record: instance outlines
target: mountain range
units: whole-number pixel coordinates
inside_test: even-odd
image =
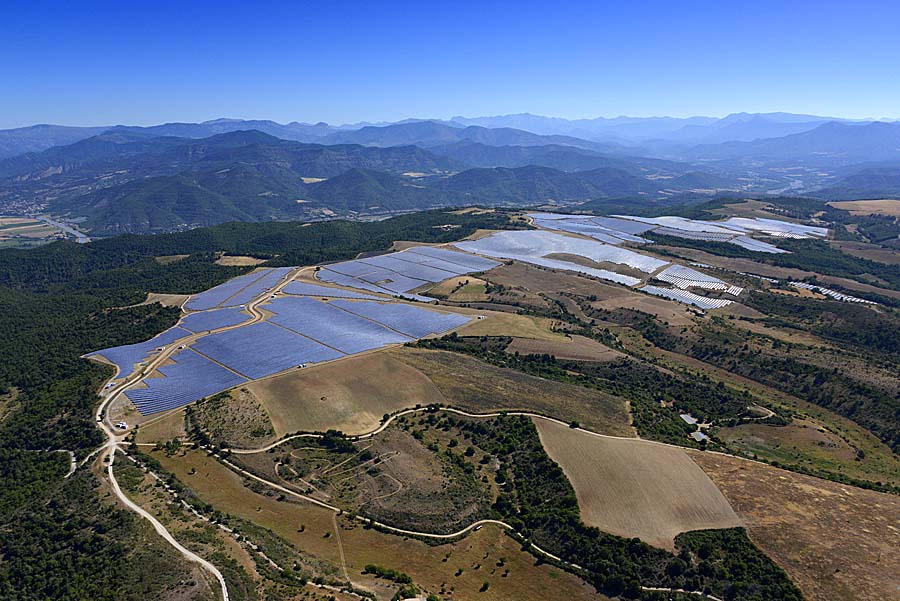
[[[832,198],[874,197],[900,194],[900,122],[853,122],[800,114],[734,114],[724,118],[617,118],[572,121],[528,115],[467,119],[458,116],[446,121],[412,119],[390,124],[344,126],[221,119],[199,123],[172,123],[148,127],[75,128],[43,125],[0,132],[0,165],[0,212],[22,214],[53,213],[97,234],[170,231],[233,220],[307,219],[388,214],[433,207],[469,204],[524,206],[616,201],[623,206],[725,194],[737,196],[792,192]]]

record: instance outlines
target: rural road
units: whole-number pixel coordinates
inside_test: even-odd
[[[157,533],[187,559],[198,564],[215,577],[221,588],[222,601],[230,601],[229,592],[223,575],[213,564],[182,546],[155,517],[128,498],[123,492],[115,477],[113,466],[118,445],[124,438],[124,433],[118,433],[108,421],[107,408],[125,389],[141,380],[163,362],[167,360],[178,347],[196,338],[201,334],[195,334],[175,344],[170,344],[156,356],[141,370],[131,377],[127,378],[107,393],[94,413],[97,425],[107,437],[107,443],[89,456],[105,450],[107,454],[107,476],[112,489],[117,498],[129,509],[150,522]],[[245,306],[252,316],[250,323],[254,323],[264,318],[263,314],[255,307],[274,292],[268,290]],[[282,287],[292,280],[294,275],[290,274],[277,285],[275,291],[280,291]],[[114,380],[119,374],[116,367],[116,373],[110,381]],[[71,467],[67,478],[75,470]],[[239,325],[248,325],[248,321]]]
[[[108,421],[107,408],[125,389],[140,381],[170,357],[179,348],[210,332],[199,332],[169,345],[151,360],[138,372],[120,383],[107,394],[98,407],[95,415],[98,426],[107,437],[107,443],[83,460],[81,466],[94,454],[105,450],[107,454],[107,475],[114,493],[127,508],[151,522],[157,533],[187,559],[198,564],[214,576],[220,585],[223,601],[229,601],[227,585],[220,571],[211,563],[182,546],[156,518],[128,498],[121,489],[114,475],[113,466],[116,451],[126,433],[118,433]],[[440,534],[403,529],[379,522],[356,514],[354,518],[364,523],[395,534],[443,540],[456,539],[489,523],[515,533],[513,527],[503,521],[490,519],[479,520],[454,533]],[[283,493],[332,511],[335,515],[343,513],[342,509],[319,500],[299,493],[267,480],[237,466],[206,448],[215,457],[230,469],[243,476],[259,482]],[[296,272],[288,275],[274,288],[264,293],[246,305],[246,309],[253,318],[243,323],[214,330],[219,331],[250,325],[266,318],[256,306],[269,299],[271,295],[278,292],[295,277]],[[568,423],[558,419],[526,411],[498,411],[487,413],[473,413],[442,406],[439,410],[473,418],[489,418],[504,415],[514,415],[546,420],[568,427]],[[358,440],[370,438],[384,431],[396,419],[405,415],[431,410],[428,406],[404,410],[394,414],[372,431],[351,438]],[[319,438],[319,434],[295,434],[258,449],[231,449],[230,452],[238,455],[265,452],[291,440],[302,438]],[[605,435],[578,427],[573,429],[598,437],[642,442],[680,449],[675,445],[629,437]],[[535,552],[576,570],[583,570],[578,564],[570,563],[532,543],[531,547]],[[642,587],[646,590],[677,592],[702,596],[715,601],[720,601],[699,591],[677,591],[673,589]],[[74,472],[75,464],[74,457],[67,477]],[[118,370],[112,381],[119,375]]]

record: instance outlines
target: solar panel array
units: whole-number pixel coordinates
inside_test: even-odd
[[[183,317],[179,326],[194,333],[208,331],[239,324],[251,319],[251,316],[245,313],[244,314],[240,308],[235,307],[231,308],[227,308],[191,313]]]
[[[730,294],[736,296],[743,292],[743,288],[731,285],[718,278],[681,265],[673,264],[655,276],[655,279],[672,284],[678,288],[683,289],[695,287],[712,290],[724,290]]]
[[[843,302],[855,303],[872,305],[876,305],[879,303],[849,295],[813,284],[802,282],[790,282],[791,286],[817,292]]]
[[[368,301],[361,301],[357,302],[342,300],[335,300],[331,304],[353,313],[384,325],[411,338],[419,338],[434,334],[439,334],[460,326],[468,322],[471,318],[458,314],[441,313],[399,303],[379,303]]]
[[[174,327],[159,334],[153,338],[144,342],[105,349],[92,353],[87,356],[101,356],[116,365],[119,369],[119,377],[125,377],[133,371],[134,365],[143,361],[153,354],[158,347],[165,346],[181,338],[191,335],[189,331],[178,327]]]
[[[755,252],[762,252],[776,254],[788,253],[790,252],[762,241],[746,236],[738,236],[729,241],[730,243]]]
[[[282,292],[293,295],[302,296],[311,296],[325,298],[348,298],[378,300],[378,297],[338,288],[329,287],[303,282],[293,281],[282,288]]]
[[[317,277],[323,281],[370,291],[429,301],[434,300],[408,293],[409,291],[429,283],[436,283],[452,277],[476,271],[483,271],[498,266],[500,263],[479,257],[474,257],[459,252],[429,247],[418,247],[404,251],[327,265],[317,273]]]
[[[231,307],[246,304],[259,295],[278,284],[293,268],[289,267],[269,268],[242,275],[194,296],[185,305],[186,309],[196,311],[210,309],[217,307]]]
[[[135,388],[125,391],[125,395],[134,403],[142,415],[146,415],[179,407],[237,385],[247,380],[188,349],[183,351],[172,357],[174,363],[157,369],[164,377],[147,378],[143,380],[147,388]]]
[[[724,307],[732,303],[732,300],[720,299],[716,299],[705,297],[684,290],[676,289],[664,288],[648,285],[638,289],[644,292],[657,296],[696,306],[702,309],[712,309]]]
[[[358,353],[387,345],[408,342],[411,338],[389,329],[382,325],[333,305],[309,298],[299,297],[280,297],[265,307],[274,313],[270,321],[322,343],[347,354]],[[414,308],[416,312],[423,313],[421,309]]]
[[[541,227],[585,235],[605,243],[616,245],[621,244],[625,241],[637,243],[652,243],[652,241],[642,237],[606,226],[597,218],[587,215],[572,215],[541,213],[529,213],[535,225]]]
[[[670,264],[668,262],[624,248],[592,240],[587,240],[541,230],[529,231],[508,231],[498,232],[484,238],[455,243],[454,246],[463,250],[498,258],[512,259],[552,268],[563,269],[629,285],[635,285],[641,281],[637,278],[616,273],[610,270],[587,267],[557,258],[548,258],[549,255],[560,255],[564,254],[581,256],[596,262],[605,262],[624,265],[650,273]]]
[[[732,217],[722,223],[730,227],[742,228],[748,230],[758,231],[775,236],[779,234],[789,234],[793,237],[801,238],[818,237],[826,237],[828,234],[828,229],[822,227],[810,226],[772,219],[762,218],[750,218]]]
[[[336,359],[344,354],[338,351],[268,321],[265,321],[227,331],[213,334],[203,337],[193,344],[192,348],[210,358],[251,379],[258,379],[304,363],[312,363]]]

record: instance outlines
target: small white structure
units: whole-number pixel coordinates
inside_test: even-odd
[[[680,414],[681,419],[690,425],[695,425],[697,424],[697,420],[691,415],[687,413],[682,413],[684,414]]]

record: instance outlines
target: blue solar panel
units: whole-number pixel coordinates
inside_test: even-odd
[[[143,381],[148,387],[129,390],[124,393],[137,407],[142,414],[146,415],[179,407],[247,381],[245,379],[214,363],[192,351],[186,350],[173,357],[175,363],[161,367],[157,370],[166,377],[148,378]]]
[[[409,252],[401,252],[394,255],[396,259],[408,262],[431,267],[450,272],[455,275],[462,275],[471,271],[471,270],[461,265],[449,262],[444,260]]]
[[[465,267],[467,272],[474,272],[487,271],[502,264],[498,262],[462,252],[441,248],[425,246],[418,246],[406,250],[405,252],[417,254],[439,259]]]
[[[118,366],[119,370],[119,377],[125,377],[133,371],[134,365],[143,361],[149,356],[154,353],[156,348],[167,345],[180,338],[188,336],[192,333],[178,327],[174,327],[144,342],[105,349],[90,354],[89,356],[99,355]]]
[[[257,280],[221,304],[221,306],[227,306],[232,307],[246,304],[269,289],[273,288],[291,271],[291,267],[273,269]]]
[[[310,298],[282,297],[269,304],[266,308],[277,314],[270,318],[271,321],[337,349],[344,353],[352,354],[391,344],[408,342],[410,338],[388,329],[367,319],[322,302]]]
[[[189,314],[181,319],[180,327],[195,332],[199,332],[211,330],[234,325],[250,320],[251,316],[241,312],[240,308],[226,308]]]
[[[404,276],[430,282],[439,282],[459,274],[455,271],[448,271],[418,263],[402,260],[394,255],[383,255],[381,256],[360,260],[363,262],[383,268]],[[364,278],[371,281],[371,277]]]
[[[333,271],[346,275],[357,277],[370,273],[377,270],[377,268],[371,264],[353,260],[355,261],[349,261],[327,265],[326,268]]]
[[[359,278],[395,293],[405,292],[424,285],[428,283],[426,280],[416,279],[385,269],[379,268],[375,268],[378,270],[365,275]]]
[[[349,298],[379,300],[378,297],[341,289],[294,281],[286,285],[282,290],[284,293],[302,296],[311,296],[329,298]]]
[[[267,271],[261,271],[239,276],[235,278],[196,295],[189,300],[184,306],[190,310],[202,310],[214,308],[224,302],[244,288],[248,286],[266,275]]]
[[[381,287],[359,279],[323,268],[317,273],[317,277],[322,281],[350,287],[391,295],[396,293]]]
[[[440,313],[400,303],[394,303],[382,304],[370,301],[357,301],[335,300],[331,304],[356,314],[386,325],[392,329],[414,338],[418,338],[433,334],[441,333],[467,323],[470,318],[464,315]]]
[[[192,348],[220,363],[252,379],[264,377],[303,363],[311,363],[335,359],[343,355],[342,353],[269,322],[260,322],[254,324],[206,336],[193,343]]]

